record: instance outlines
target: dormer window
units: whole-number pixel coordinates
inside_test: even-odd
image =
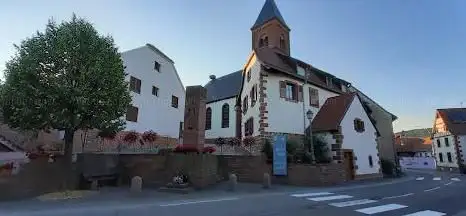
[[[283,35],[281,35],[280,38],[280,48],[282,49],[286,49],[286,47],[285,40]]]
[[[326,77],[326,82],[327,86],[332,86],[333,85],[332,80],[332,78],[330,77]]]
[[[301,76],[305,76],[305,69],[303,67],[297,66],[297,74]]]

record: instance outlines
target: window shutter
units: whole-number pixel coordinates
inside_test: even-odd
[[[298,101],[303,101],[303,86],[299,85],[298,88]]]
[[[280,98],[285,98],[286,92],[286,85],[284,81],[281,81],[279,82]]]

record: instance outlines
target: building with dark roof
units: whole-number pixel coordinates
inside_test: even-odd
[[[465,156],[463,152],[466,148],[466,108],[447,108],[445,109],[437,109],[435,114],[434,125],[432,131],[432,139],[433,153],[436,159],[438,169],[451,169],[457,171],[465,172]]]
[[[359,178],[380,176],[378,137],[381,135],[376,124],[379,120],[370,115],[374,107],[382,107],[360,92],[351,91],[351,84],[344,80],[312,66],[312,65],[292,56],[290,48],[290,28],[286,23],[274,0],[266,0],[258,16],[251,29],[252,37],[252,51],[248,58],[244,67],[239,71],[220,77],[210,76],[211,80],[204,86],[207,90],[206,139],[211,141],[219,137],[249,137],[267,138],[277,134],[286,134],[289,140],[302,141],[311,124],[306,114],[310,112],[315,116],[312,120],[312,132],[320,134],[328,143],[330,151],[328,156],[335,162],[347,161],[354,164],[355,169],[350,171],[349,178]],[[394,159],[393,142],[393,130],[388,132],[391,141],[386,145],[391,145],[391,159]],[[390,128],[392,122],[396,117],[382,108],[384,113],[388,113]],[[361,158],[354,162],[351,158]]]

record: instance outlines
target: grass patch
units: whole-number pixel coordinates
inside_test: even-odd
[[[98,191],[91,191],[79,190],[75,190],[73,191],[69,191],[55,192],[42,195],[36,198],[42,201],[55,200],[59,200],[76,199],[81,198],[92,195],[98,194]]]

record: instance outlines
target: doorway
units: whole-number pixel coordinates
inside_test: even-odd
[[[343,150],[344,161],[346,174],[346,179],[349,180],[354,180],[355,178],[355,173],[354,158],[354,154],[352,150]]]

